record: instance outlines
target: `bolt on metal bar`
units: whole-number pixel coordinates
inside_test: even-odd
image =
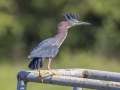
[[[54,76],[52,79],[52,76],[50,72],[48,70],[47,73],[48,71],[50,73],[48,74],[44,77],[44,83],[53,84],[60,85],[69,86],[76,87],[89,88],[103,90],[120,90],[120,84],[119,82],[115,82],[100,80],[94,80],[97,78],[93,79],[88,79],[84,77],[83,78],[75,77],[75,76],[84,76],[83,73],[80,75],[79,74],[79,73],[75,71],[80,71],[80,69],[67,69],[66,72],[61,72],[61,74],[64,74],[64,76],[58,76]],[[18,73],[18,80],[23,80],[25,82],[36,82],[41,83],[40,79],[41,81],[41,78],[39,76],[37,71],[22,71]],[[46,70],[42,70],[42,72],[40,73],[46,72],[46,71]],[[53,71],[58,71],[57,73],[61,71],[61,70],[55,70]],[[19,87],[20,88],[18,84],[18,89],[19,90],[20,90]],[[66,71],[64,70],[62,68],[62,71]],[[68,74],[72,74],[72,77],[71,75]],[[68,75],[70,76],[65,76],[66,75]],[[100,75],[96,74],[98,75],[97,77]],[[106,76],[107,77],[110,75]],[[109,73],[108,71],[107,73]],[[104,79],[103,77],[102,79]]]

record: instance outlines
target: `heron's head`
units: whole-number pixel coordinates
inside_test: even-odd
[[[90,25],[90,23],[81,21],[78,20],[78,16],[74,14],[68,13],[70,14],[63,14],[64,19],[68,26],[68,28],[78,25]]]

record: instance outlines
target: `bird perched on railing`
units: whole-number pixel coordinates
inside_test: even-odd
[[[59,50],[59,48],[65,39],[67,35],[68,31],[68,28],[78,25],[90,25],[90,23],[79,21],[78,20],[78,16],[74,14],[68,13],[70,14],[63,14],[64,20],[65,21],[60,22],[58,25],[58,34],[52,38],[47,38],[49,39],[44,40],[36,47],[35,47],[28,57],[28,58],[32,58],[34,59],[30,62],[29,67],[29,68],[33,70],[36,69],[39,71],[39,74],[41,78],[45,75],[43,73],[43,75],[41,74],[39,69],[43,67],[44,65],[44,60],[47,59],[49,60],[48,65],[48,70],[52,72],[54,76],[55,75],[58,75],[50,69],[50,65],[52,58],[54,58],[57,54]]]

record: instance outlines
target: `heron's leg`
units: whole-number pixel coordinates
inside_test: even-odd
[[[48,66],[48,70],[51,71],[53,75],[52,78],[55,76],[64,76],[62,74],[58,74],[50,69],[50,64],[52,59],[50,57],[49,59]]]
[[[49,59],[48,66],[48,70],[52,72],[53,75],[57,75],[55,72],[50,69],[50,64],[52,59],[50,57]]]
[[[41,78],[41,82],[43,83],[43,77],[47,74],[49,73],[47,72],[41,73],[40,70],[40,68],[36,69],[38,70],[40,78]]]
[[[40,77],[41,79],[42,84],[43,82],[43,77],[47,74],[49,73],[47,72],[41,73],[40,70],[40,68],[37,69]]]
[[[36,69],[38,70],[39,75],[41,79],[42,84],[43,82],[43,76],[40,72],[40,68]]]

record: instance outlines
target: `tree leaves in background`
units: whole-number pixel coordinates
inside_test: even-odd
[[[77,26],[73,28],[70,28],[69,33],[67,38],[63,44],[61,49],[66,47],[71,49],[77,50],[75,49],[89,50],[100,53],[100,55],[106,56],[119,56],[120,50],[120,39],[119,41],[120,33],[120,10],[119,12],[120,5],[120,1],[118,0],[66,0],[62,0],[58,1],[54,0],[47,1],[49,0],[9,0],[11,1],[5,0],[1,0],[0,3],[0,41],[1,39],[0,46],[0,57],[3,58],[11,58],[15,60],[22,60],[20,59],[26,57],[29,53],[38,43],[44,39],[51,37],[53,37],[57,32],[57,24],[61,21],[63,20],[62,15],[64,13],[69,13],[69,12],[73,13],[78,14],[79,17],[81,21],[91,22],[91,26]]]

